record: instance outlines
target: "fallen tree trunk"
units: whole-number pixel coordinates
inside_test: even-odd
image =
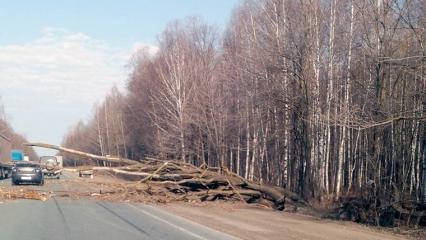
[[[122,175],[122,176],[130,178],[129,180],[140,180],[145,177],[151,177],[152,180],[157,181],[179,181],[179,180],[191,178],[196,177],[196,175],[190,174],[176,174],[172,173],[166,174],[153,174],[148,172],[128,171],[127,171],[120,169],[108,167],[94,167],[90,169],[92,169],[95,171],[108,171],[118,175]]]
[[[224,198],[236,198],[240,197],[238,195],[242,196],[244,201],[249,202],[253,201],[253,199],[259,199],[261,198],[261,194],[257,191],[249,190],[240,190],[237,192],[239,193],[228,190],[205,190],[207,191],[202,191],[193,193],[188,196],[196,196],[201,198],[204,200],[209,201],[213,201],[217,199]]]
[[[137,161],[124,158],[112,157],[101,156],[93,154],[83,152],[59,146],[43,143],[24,143],[24,146],[39,147],[52,149],[57,150],[61,152],[64,152],[82,157],[91,159],[104,161],[113,163],[130,164],[135,164],[140,163]]]
[[[250,182],[246,181],[243,186],[243,187],[254,190],[258,191],[271,198],[271,199],[274,203],[274,207],[278,210],[284,210],[285,206],[284,207],[285,201],[285,195],[272,187],[253,183],[248,183]]]

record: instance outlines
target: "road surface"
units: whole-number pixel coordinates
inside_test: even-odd
[[[157,239],[161,240],[182,239],[186,240],[195,239],[208,239],[223,240],[236,238],[172,214],[150,205],[138,204],[103,202],[91,200],[73,200],[69,198],[53,197],[47,201],[25,200],[6,201],[0,203],[0,239],[43,240],[49,240],[64,239],[68,240],[77,239],[81,240],[88,239],[94,240],[99,239],[106,240],[113,239],[130,240],[135,239],[142,240]],[[62,181],[47,180],[49,184],[43,187],[35,186],[13,186],[18,188],[22,187],[45,191],[63,191]],[[10,179],[0,181],[1,186],[10,186]],[[74,178],[76,174],[66,173],[63,178]]]

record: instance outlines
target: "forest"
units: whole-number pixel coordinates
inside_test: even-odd
[[[175,159],[198,166],[203,164],[227,169],[247,179],[288,189],[309,201],[326,202],[367,194],[376,201],[391,202],[402,198],[416,202],[426,201],[426,0],[244,0],[237,5],[225,30],[209,25],[199,18],[191,17],[169,23],[158,37],[156,53],[143,48],[130,59],[131,68],[124,93],[114,87],[103,101],[95,107],[90,121],[81,121],[71,128],[63,140],[63,146],[105,156],[107,155],[133,159],[155,156],[162,159]],[[78,163],[71,158],[66,164],[73,165]]]

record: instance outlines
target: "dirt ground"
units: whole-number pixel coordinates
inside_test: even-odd
[[[232,203],[216,202],[207,204],[175,203],[164,205],[163,208],[175,214],[207,226],[216,229],[243,239],[264,239],[275,240],[324,239],[336,240],[345,239],[355,239],[363,240],[368,239],[381,240],[404,239],[410,239],[409,237],[392,233],[387,231],[354,223],[321,219],[295,213],[279,212],[238,203]]]

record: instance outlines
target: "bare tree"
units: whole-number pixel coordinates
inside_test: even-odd
[[[407,196],[417,201],[426,194],[425,119],[424,104],[426,97],[425,0],[345,0],[307,1],[285,0],[245,0],[235,9],[227,28],[220,39],[215,29],[194,18],[170,23],[158,40],[159,51],[154,55],[142,51],[135,55],[132,63],[133,69],[128,82],[126,96],[110,95],[96,110],[92,121],[71,131],[65,143],[70,145],[79,143],[81,148],[89,148],[100,153],[139,158],[149,155],[178,159],[198,165],[204,164],[228,168],[249,179],[285,187],[302,195],[305,199],[340,200],[348,194],[362,196],[369,193],[376,202],[390,202],[397,196]],[[88,133],[90,141],[78,141],[83,133]]]

